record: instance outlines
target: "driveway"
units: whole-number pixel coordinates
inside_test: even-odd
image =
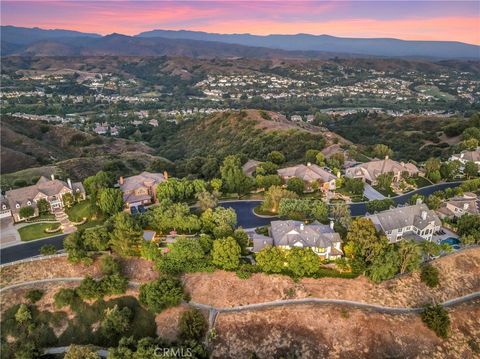
[[[5,247],[16,243],[20,243],[21,239],[19,234],[16,228],[14,227],[12,218],[2,218],[0,222],[0,247]]]
[[[385,198],[385,196],[380,193],[376,190],[370,185],[366,183],[365,182],[364,191],[364,196],[370,200],[381,200]]]

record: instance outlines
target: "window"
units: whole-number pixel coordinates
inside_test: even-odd
[[[7,208],[6,205],[2,205],[2,209],[5,210]]]
[[[17,202],[16,207],[17,209],[21,207],[20,206]]]
[[[31,205],[31,201],[28,201],[27,204],[28,205],[30,206]]]

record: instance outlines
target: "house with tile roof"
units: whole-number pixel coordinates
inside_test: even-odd
[[[476,150],[472,151],[463,151],[457,154],[453,154],[450,158],[449,160],[452,161],[457,160],[461,162],[464,166],[467,162],[471,161],[475,163],[480,166],[480,148],[479,146]]]
[[[19,213],[21,208],[29,206],[34,209],[34,216],[38,216],[39,212],[37,206],[37,202],[44,198],[49,203],[51,211],[54,212],[61,210],[65,207],[64,198],[65,194],[70,194],[75,198],[82,199],[86,198],[85,190],[81,182],[72,183],[70,179],[67,179],[67,182],[57,179],[52,175],[50,180],[42,175],[35,185],[29,186],[7,191],[5,194],[5,202],[2,202],[2,209],[5,204],[7,205],[15,222],[19,222],[27,219],[21,217]]]
[[[243,173],[247,176],[252,177],[257,168],[262,162],[256,160],[250,159],[242,166],[242,169]]]
[[[323,168],[315,164],[308,163],[307,165],[303,165],[303,164],[295,166],[279,169],[277,172],[284,182],[286,183],[290,178],[297,177],[303,180],[307,189],[311,189],[314,182],[317,182],[322,190],[327,191],[336,189],[336,183],[337,177]]]
[[[391,243],[404,239],[423,240],[432,240],[434,234],[440,230],[441,226],[441,221],[435,212],[427,208],[426,204],[417,204],[412,206],[398,207],[367,216],[373,223],[378,230],[384,233]]]
[[[393,181],[396,182],[400,181],[402,177],[402,173],[408,173],[409,176],[415,176],[419,174],[419,170],[414,164],[394,161],[387,156],[382,160],[375,160],[357,165],[346,170],[345,176],[351,178],[360,178],[364,181],[370,184],[376,184],[378,176],[389,173],[394,173]]]
[[[167,173],[162,174],[158,173],[152,173],[144,171],[138,175],[125,178],[120,177],[118,184],[123,194],[123,201],[128,209],[141,205],[148,205],[156,202],[157,199],[156,194],[156,189],[159,183],[166,181],[168,177]]]
[[[310,248],[319,256],[324,259],[335,259],[340,257],[344,254],[341,249],[341,245],[342,241],[339,234],[333,230],[333,221],[330,225],[324,225],[317,222],[310,224],[306,224],[300,221],[288,220],[284,221],[279,220],[272,221],[268,236],[257,234],[253,234],[253,251],[258,252],[266,246],[276,246],[288,250],[294,247],[306,248]]]
[[[480,201],[475,193],[465,193],[461,196],[457,196],[447,200],[443,202],[439,209],[436,211],[440,218],[458,218],[466,214],[471,214],[475,215],[480,213]]]

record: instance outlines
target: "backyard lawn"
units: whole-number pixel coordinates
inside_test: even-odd
[[[60,229],[58,232],[50,233],[45,232],[46,229],[59,227],[60,223],[56,222],[57,223],[42,223],[32,224],[18,229],[20,236],[22,241],[28,241],[60,234],[63,232]]]
[[[89,219],[95,214],[93,209],[89,200],[83,200],[70,208],[66,210],[66,212],[70,220],[74,222],[79,222],[83,220],[83,218],[87,218]]]

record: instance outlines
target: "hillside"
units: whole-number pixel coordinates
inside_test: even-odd
[[[270,151],[277,150],[285,154],[288,161],[302,160],[307,149],[322,149],[326,144],[326,138],[335,136],[330,133],[323,133],[321,128],[304,124],[300,126],[289,121],[283,116],[276,113],[253,110],[242,110],[215,114],[206,118],[181,124],[175,134],[165,139],[163,143],[158,143],[159,154],[171,160],[177,160],[185,157],[204,156],[213,156],[219,159],[232,154],[242,155],[248,158],[263,160]]]
[[[1,165],[2,181],[12,182],[19,179],[28,181],[32,178],[42,175],[54,173],[61,175],[70,176],[74,179],[81,179],[109,166],[113,172],[120,171],[127,173],[141,171],[158,157],[153,155],[154,150],[146,145],[122,139],[108,138],[90,134],[71,128],[53,125],[40,122],[14,118],[5,116],[2,120],[1,133],[1,151],[2,161]]]

